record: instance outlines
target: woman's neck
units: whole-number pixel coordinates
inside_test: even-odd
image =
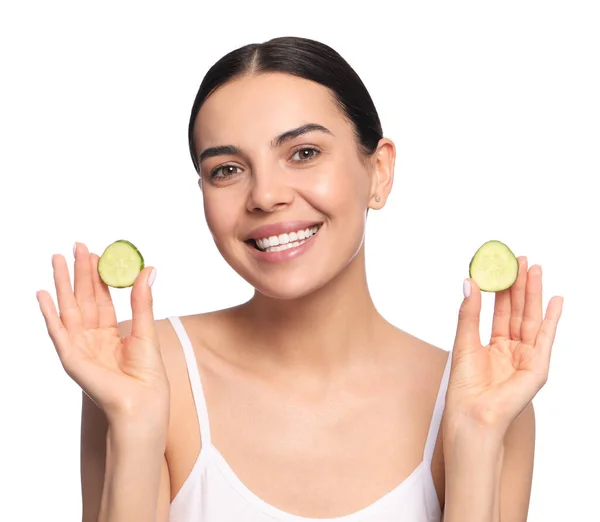
[[[292,300],[272,299],[258,293],[247,303],[239,308],[243,331],[247,332],[245,344],[249,353],[265,358],[267,363],[320,374],[360,362],[373,355],[373,339],[377,326],[386,323],[376,310],[367,285],[363,248],[341,274],[324,287],[301,298]]]

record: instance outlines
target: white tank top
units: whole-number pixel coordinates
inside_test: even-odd
[[[211,441],[209,418],[195,354],[189,338],[179,317],[168,317],[183,347],[191,387],[196,407],[202,443],[202,448],[192,470],[171,504],[169,522],[401,522],[441,522],[441,511],[431,472],[431,461],[443,413],[451,360],[449,355],[438,393],[426,442],[422,461],[406,479],[378,500],[364,508],[348,515],[332,518],[308,518],[288,513],[265,502],[244,485]]]

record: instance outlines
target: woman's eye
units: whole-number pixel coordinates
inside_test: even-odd
[[[306,147],[300,149],[296,151],[292,157],[292,160],[302,162],[311,160],[321,152],[317,149],[312,147]]]
[[[211,173],[211,179],[221,179],[228,178],[242,171],[242,168],[232,165],[226,165],[219,167],[215,168]]]

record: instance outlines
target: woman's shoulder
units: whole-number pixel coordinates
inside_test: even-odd
[[[386,335],[389,355],[392,363],[390,367],[396,371],[404,373],[413,382],[424,387],[437,389],[450,355],[450,348],[437,346],[426,340],[390,324]]]

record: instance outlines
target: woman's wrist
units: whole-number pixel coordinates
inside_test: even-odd
[[[502,444],[508,427],[498,421],[491,415],[482,415],[480,419],[473,418],[458,411],[447,404],[445,413],[442,422],[442,436],[452,443],[457,443],[463,440],[468,441],[475,439],[479,440],[484,439],[492,443]]]
[[[499,430],[493,430],[486,427],[465,425],[461,426],[453,426],[444,424],[442,438],[444,453],[444,459],[447,465],[459,469],[462,465],[467,463],[472,464],[475,459],[489,463],[493,461],[502,455],[504,446],[504,433]]]

